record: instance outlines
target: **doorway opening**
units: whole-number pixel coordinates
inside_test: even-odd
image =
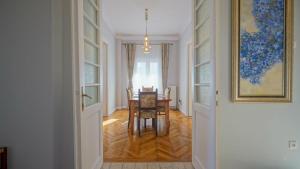
[[[120,102],[116,103],[117,110],[103,118],[103,150],[104,162],[164,162],[192,162],[192,120],[188,115],[188,110],[178,111],[179,90],[186,91],[188,86],[181,87],[178,82],[183,81],[187,82],[185,78],[178,76],[179,70],[187,67],[186,63],[180,63],[180,57],[187,57],[180,55],[180,50],[187,50],[187,47],[179,44],[182,39],[181,32],[187,36],[189,40],[192,39],[192,0],[184,0],[174,1],[170,0],[149,2],[145,1],[119,0],[120,1],[102,0],[103,6],[103,16],[104,34],[101,36],[107,39],[117,33],[115,37],[117,43],[116,50],[120,52],[116,54],[116,59],[119,63],[116,69],[116,82],[119,86],[116,92]],[[141,119],[141,137],[138,133],[138,108],[135,108],[132,124],[128,124],[131,120],[128,116],[131,111],[128,110],[132,101],[128,99],[126,89],[130,88],[130,82],[132,82],[132,94],[138,96],[138,91],[145,87],[152,87],[158,90],[158,95],[165,96],[165,89],[170,87],[170,102],[168,102],[168,113],[165,108],[157,116],[157,135],[151,119],[145,120]],[[151,48],[149,53],[144,54],[144,40],[147,33]],[[158,100],[158,104],[164,107],[166,102]],[[134,51],[134,53],[131,57],[128,53]],[[134,46],[130,51],[128,45]],[[133,61],[133,68],[129,65]],[[162,51],[166,50],[167,56]],[[167,46],[167,49],[163,48],[163,45]],[[167,61],[167,67],[163,64]],[[135,58],[129,61],[130,57]],[[165,79],[167,84],[163,84]],[[188,104],[185,99],[184,104]],[[164,12],[168,9],[169,13]],[[162,72],[165,71],[167,76]],[[181,9],[181,13],[177,12]],[[137,100],[134,104],[138,104]]]
[[[214,2],[207,0],[190,0],[190,5],[186,6],[187,0],[146,1],[126,0],[77,0],[75,4],[75,22],[74,29],[75,43],[74,52],[77,57],[75,61],[75,82],[74,87],[80,91],[80,97],[76,96],[76,157],[79,161],[76,165],[85,168],[98,168],[105,162],[192,162],[195,168],[214,168],[216,159],[215,152],[215,80],[214,37]],[[137,102],[133,99],[128,99],[126,90],[128,86],[133,87],[133,95],[138,94],[137,89],[153,86],[158,89],[160,95],[165,95],[165,89],[172,88],[170,98],[161,100],[164,110],[158,116],[158,135],[157,137],[151,120],[146,120],[141,124],[142,130],[140,137],[137,133],[137,119],[131,106],[128,102]],[[148,30],[151,48],[150,54],[144,54],[142,48],[144,33],[144,17],[143,12],[145,8],[149,9],[150,17]],[[129,45],[134,46],[134,52],[125,47]],[[191,19],[184,18],[185,11]],[[186,45],[192,37],[193,42]],[[107,40],[102,45],[102,39]],[[113,99],[115,104],[110,104]]]

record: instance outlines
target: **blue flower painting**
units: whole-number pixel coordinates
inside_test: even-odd
[[[241,0],[241,13],[240,38],[240,51],[239,66],[241,86],[240,90],[241,94],[250,95],[252,94],[257,95],[267,95],[271,94],[278,95],[282,94],[282,90],[283,86],[282,82],[283,76],[283,67],[285,48],[285,21],[284,0]]]

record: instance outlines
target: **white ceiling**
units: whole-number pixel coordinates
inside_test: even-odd
[[[145,25],[144,12],[145,8],[149,8],[148,34],[153,35],[177,35],[181,33],[191,22],[192,8],[192,0],[103,0],[103,16],[104,20],[109,27],[117,34],[126,35],[143,35],[145,32]]]

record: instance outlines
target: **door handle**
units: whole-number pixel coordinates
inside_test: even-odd
[[[88,97],[86,98],[92,99],[93,97],[87,94],[82,94],[83,97]]]
[[[90,99],[94,98],[87,94],[82,94],[82,107],[81,105],[82,111],[83,111],[85,107],[84,101],[84,97],[86,97]]]

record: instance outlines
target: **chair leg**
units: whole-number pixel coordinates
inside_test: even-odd
[[[129,129],[130,122],[131,118],[130,120],[130,111],[129,109],[128,118],[128,127]]]
[[[158,117],[156,113],[155,124],[156,136],[158,136]]]
[[[155,119],[152,118],[152,127],[154,127],[155,123],[154,119],[155,121]]]
[[[140,137],[140,114],[138,117],[138,123],[137,121],[138,125],[138,133]]]
[[[155,131],[157,137],[158,135],[157,126],[158,122],[157,124],[157,117],[155,120]]]
[[[146,124],[147,120],[145,117],[144,122],[144,128],[146,128]]]

